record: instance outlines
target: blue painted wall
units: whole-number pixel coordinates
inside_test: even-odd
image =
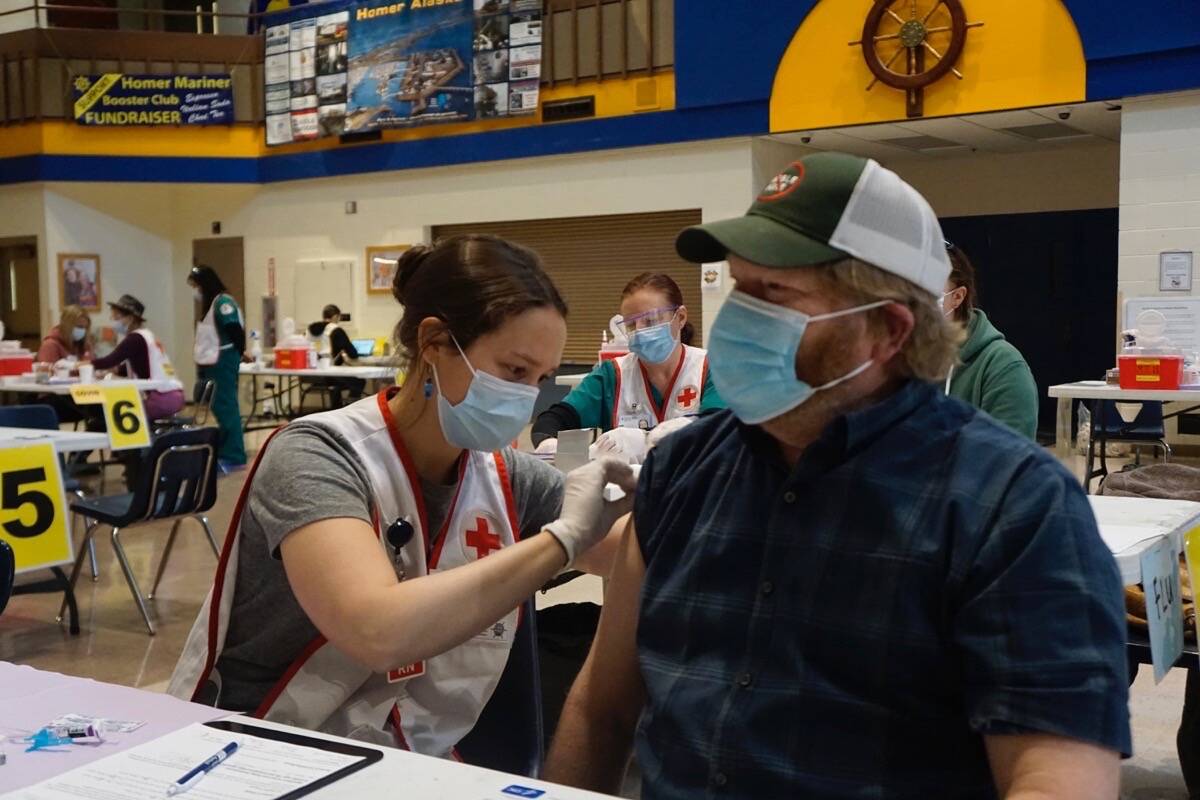
[[[818,0],[678,0],[675,17],[676,110],[664,112],[398,143],[346,146],[330,151],[247,159],[41,156],[0,160],[0,184],[34,180],[161,180],[183,182],[266,182],[578,152],[766,133],[768,129],[768,104],[776,68],[794,34]],[[1081,35],[1088,66],[1087,99],[1107,99],[1200,87],[1200,0],[1063,0]],[[311,9],[282,13],[277,19],[311,14]],[[867,0],[826,0],[830,2],[861,2],[865,8]]]

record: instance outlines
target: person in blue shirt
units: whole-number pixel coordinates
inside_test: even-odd
[[[615,793],[632,746],[636,746],[644,800],[672,798],[1089,799],[1117,797],[1120,755],[1131,753],[1121,578],[1078,481],[1044,449],[941,389],[964,333],[936,305],[950,270],[937,217],[917,191],[872,160],[829,152],[807,156],[773,178],[744,217],[685,229],[676,242],[681,257],[700,264],[728,259],[737,288],[724,303],[708,337],[713,378],[730,409],[698,420],[652,449],[641,471],[634,512],[610,579],[595,642],[565,705],[544,776],[552,781]]]

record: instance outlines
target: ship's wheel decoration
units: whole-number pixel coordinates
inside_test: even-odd
[[[983,22],[968,22],[961,0],[874,0],[863,27],[862,38],[849,44],[861,47],[867,65],[875,77],[867,87],[868,92],[879,82],[907,93],[906,109],[908,118],[923,116],[923,89],[950,73],[960,80],[964,77],[955,66],[963,51],[968,29],[983,26]]]

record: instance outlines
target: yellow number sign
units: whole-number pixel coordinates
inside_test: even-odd
[[[115,451],[148,447],[152,441],[140,392],[133,386],[103,387],[103,399],[104,413],[109,435],[111,449]]]
[[[0,449],[0,538],[8,542],[14,551],[17,572],[49,567],[71,562],[72,550],[59,460],[51,443]]]
[[[72,399],[77,405],[102,404],[110,441],[110,449],[114,451],[149,447],[151,437],[140,392],[133,386],[80,385],[71,388]]]
[[[1200,574],[1200,527],[1196,527],[1184,533],[1184,551],[1189,576],[1192,582],[1193,592],[1195,591],[1197,578]],[[1200,630],[1200,618],[1196,623]]]

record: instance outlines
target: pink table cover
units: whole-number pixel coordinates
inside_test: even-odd
[[[0,735],[5,737],[0,749],[7,757],[7,764],[0,767],[0,793],[6,793],[41,781],[130,747],[149,741],[195,722],[204,722],[231,715],[227,711],[182,701],[167,695],[44,671],[0,661]],[[132,733],[112,735],[99,745],[75,745],[25,753],[26,744],[12,740],[35,731],[62,715],[70,713],[130,721],[145,721],[145,725]]]

